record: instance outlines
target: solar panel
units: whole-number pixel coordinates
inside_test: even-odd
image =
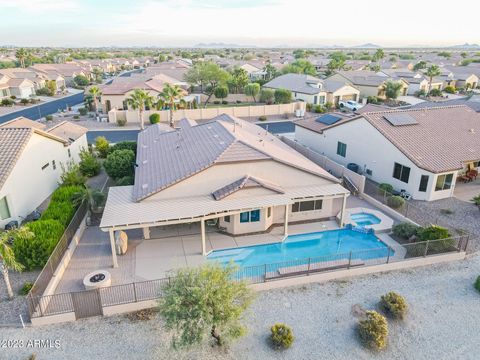
[[[322,123],[326,125],[331,125],[342,119],[342,117],[330,114],[326,114],[317,118],[316,121]]]
[[[403,113],[399,113],[395,114],[393,112],[392,114],[388,114],[384,115],[384,118],[394,126],[398,126],[411,125],[418,124],[418,121],[411,116],[411,115]]]

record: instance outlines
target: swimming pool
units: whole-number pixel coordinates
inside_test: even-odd
[[[373,214],[364,212],[359,212],[361,213],[354,213],[350,215],[350,219],[355,222],[358,226],[364,226],[378,224],[382,221],[381,220]]]
[[[287,262],[304,261],[308,262],[308,260],[317,262],[326,261],[335,261],[349,258],[351,252],[352,259],[359,259],[363,260],[383,257],[387,257],[389,250],[392,256],[394,251],[390,249],[372,233],[359,232],[352,229],[340,229],[335,230],[303,234],[289,236],[282,242],[212,251],[206,258],[210,261],[216,261],[222,264],[227,264],[232,261],[241,267],[248,267],[269,264],[279,264]]]

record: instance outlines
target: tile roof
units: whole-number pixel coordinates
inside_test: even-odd
[[[308,84],[321,84],[324,82],[320,79],[309,75],[301,74],[285,74],[275,78],[264,85],[264,87],[278,89],[287,89],[293,92],[298,92],[308,94],[317,94],[323,91],[321,88],[317,88]]]
[[[0,128],[36,128],[41,130],[45,130],[46,129],[46,125],[41,123],[37,121],[31,120],[27,118],[23,117],[19,117],[17,118],[0,124]]]
[[[169,132],[161,133],[159,126],[152,126],[141,132],[138,137],[137,164],[133,194],[135,201],[139,201],[174,184],[183,180],[217,163],[234,162],[271,159],[303,170],[338,183],[337,179],[321,168],[260,127],[229,115],[223,114],[206,123]]]
[[[454,99],[436,102],[425,101],[411,106],[410,109],[418,109],[431,108],[449,106],[461,105],[465,105],[477,112],[480,112],[480,96],[475,97],[475,96],[469,99]]]
[[[27,144],[33,133],[33,128],[15,128],[1,127],[0,130],[0,189],[1,189],[14,167],[23,150]]]
[[[245,188],[254,187],[262,187],[273,191],[282,194],[285,192],[280,186],[271,183],[264,180],[249,176],[250,175],[245,175],[245,176],[217,190],[212,193],[213,198],[218,201],[236,192],[241,189]]]
[[[64,121],[46,130],[49,133],[64,139],[69,142],[73,142],[88,132],[88,129],[82,126],[66,121]]]

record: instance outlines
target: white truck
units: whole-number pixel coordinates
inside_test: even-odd
[[[339,104],[340,108],[345,108],[355,111],[363,107],[363,104],[361,104],[357,102],[352,100],[347,100],[349,101],[340,101]]]

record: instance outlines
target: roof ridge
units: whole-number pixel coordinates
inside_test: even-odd
[[[467,105],[463,104],[458,104],[456,105],[449,105],[433,107],[425,108],[408,108],[396,109],[380,111],[370,111],[362,113],[360,116],[365,115],[371,114],[386,113],[404,112],[417,111],[424,111],[437,110],[453,108],[460,108],[462,107],[469,108]]]

